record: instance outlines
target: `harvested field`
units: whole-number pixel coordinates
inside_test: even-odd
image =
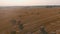
[[[41,31],[41,27],[42,25],[45,29],[45,30],[48,34],[52,34],[52,32],[56,32],[54,33],[59,34],[60,33],[59,29],[60,31],[60,8],[56,7],[57,8],[46,8],[32,7],[33,8],[29,7],[1,7],[0,10],[0,34],[13,34],[11,32],[15,31],[15,34],[42,34]],[[20,28],[19,26],[20,24]],[[20,29],[21,28],[23,29]]]

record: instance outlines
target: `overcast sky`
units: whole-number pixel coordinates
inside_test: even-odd
[[[60,5],[60,0],[0,0],[0,6],[26,6],[39,5]]]

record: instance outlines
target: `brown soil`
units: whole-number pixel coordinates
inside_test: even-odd
[[[28,33],[26,34],[31,34],[31,32],[34,34],[39,34],[40,33],[39,29],[40,31],[40,27],[41,25],[45,26],[45,28],[48,33],[49,34],[54,31],[55,32],[58,34],[60,33],[59,29],[60,31],[60,8],[33,8],[19,7],[3,7],[5,8],[0,8],[0,34],[10,34],[12,30],[15,30],[16,32],[16,34],[23,34]],[[12,25],[11,20],[14,19],[18,21],[19,19],[21,21],[21,25],[22,23],[24,27],[23,30],[24,31],[20,31],[17,24],[17,21],[15,25]]]

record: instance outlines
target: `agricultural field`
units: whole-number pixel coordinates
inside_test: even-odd
[[[0,10],[0,34],[45,34],[43,33],[50,34],[54,34],[55,33],[56,34],[60,34],[60,8],[59,7],[53,8],[47,8],[33,7],[1,7]]]

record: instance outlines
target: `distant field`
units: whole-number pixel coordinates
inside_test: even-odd
[[[20,20],[24,27],[23,32],[22,30],[23,33],[16,32],[18,33],[15,34],[23,34],[27,32],[33,32],[33,34],[39,34],[40,26],[43,25],[45,26],[46,30],[48,33],[49,34],[53,31],[56,31],[57,34],[59,34],[58,31],[59,29],[60,31],[60,8],[55,7],[57,8],[41,8],[37,7],[39,8],[35,7],[30,8],[32,7],[2,7],[4,8],[0,8],[0,33],[3,34],[10,34],[11,30],[13,30],[19,31],[19,29],[17,25],[16,25],[12,26],[11,20],[14,19],[18,21],[19,20]],[[17,24],[17,22],[15,23]],[[15,26],[17,27],[14,27]],[[16,29],[14,29],[14,28],[15,28]]]

